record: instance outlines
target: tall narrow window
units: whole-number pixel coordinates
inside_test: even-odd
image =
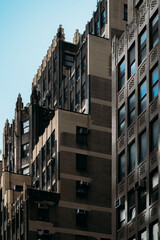
[[[121,228],[124,226],[125,222],[125,207],[123,207],[119,209],[118,214],[119,214],[118,219],[118,227]]]
[[[147,234],[146,230],[142,232],[141,231],[139,239],[142,240],[147,240]]]
[[[146,159],[146,153],[147,145],[146,147],[147,142],[146,139],[146,131],[144,131],[144,132],[140,134],[139,139],[139,163]]]
[[[128,19],[128,8],[127,4],[124,4],[124,19],[123,20],[127,21]]]
[[[86,57],[84,57],[82,61],[82,75],[86,70]]]
[[[86,83],[84,83],[81,90],[81,101],[84,101],[82,100],[86,99]]]
[[[128,172],[130,172],[134,170],[135,168],[135,142],[133,142],[133,143],[129,145],[128,154],[129,159],[128,166]]]
[[[139,113],[143,112],[146,108],[147,104],[147,85],[146,80],[142,82],[139,87]]]
[[[159,73],[158,64],[151,72],[151,76],[150,74],[151,78],[151,101],[158,95],[159,89],[159,81],[158,83],[159,77]]]
[[[136,211],[135,208],[135,191],[133,190],[131,190],[128,195],[128,219],[129,221],[135,218]]]
[[[159,182],[158,171],[155,172],[151,174],[150,190],[150,202],[151,204],[155,202],[158,198],[158,186]]]
[[[129,96],[128,103],[128,125],[132,124],[135,120],[135,94],[133,94],[130,98]]]
[[[125,59],[123,59],[119,65],[119,69],[118,84],[118,92],[125,84]]]
[[[23,121],[23,126],[22,133],[24,134],[29,132],[29,120],[28,120],[24,122]]]
[[[25,143],[27,144],[22,145],[22,158],[28,157],[29,155],[29,143]]]
[[[157,222],[153,224],[152,223],[151,230],[150,239],[153,240],[159,240],[159,227]]]
[[[151,21],[151,24],[150,29],[151,27],[150,36],[150,47],[151,49],[156,45],[159,40],[158,35],[158,21],[159,17],[158,16],[158,12],[153,18]]]
[[[134,45],[129,49],[128,56],[128,78],[130,78],[135,72],[135,67],[136,69],[135,62],[135,45]]]
[[[139,37],[139,64],[145,59],[146,55],[146,43],[147,35],[146,30],[142,32]]]
[[[44,78],[43,81],[43,93],[46,89],[46,78]]]
[[[106,22],[106,14],[105,9],[101,14],[101,24],[102,28],[103,26]]]
[[[145,189],[141,189],[138,193],[138,212],[140,213],[146,209],[146,189],[144,188]]]
[[[98,20],[95,24],[95,35],[99,35],[99,22]]]
[[[151,139],[150,137],[151,149],[150,148],[151,152],[156,148],[157,148],[158,144],[158,137],[159,133],[157,132],[159,131],[158,128],[159,130],[158,125],[158,119],[157,119],[151,123]]]
[[[123,134],[125,130],[125,105],[121,107],[118,112],[118,124],[119,132],[119,136]]]
[[[118,177],[119,182],[123,180],[125,176],[125,153],[123,153],[123,154],[119,156],[118,169],[119,170]]]

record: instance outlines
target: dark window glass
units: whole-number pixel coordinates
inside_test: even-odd
[[[158,83],[159,77],[159,70],[157,65],[151,72],[151,101],[158,95],[159,89],[159,81]]]
[[[138,11],[139,10],[143,7],[144,3],[143,0],[140,0],[137,6]]]
[[[128,8],[127,4],[124,4],[124,19],[123,20],[127,21],[128,19]]]
[[[124,226],[125,222],[125,208],[123,207],[119,209],[118,212],[118,227],[121,228]]]
[[[99,22],[98,20],[95,24],[95,35],[99,35]]]
[[[80,104],[80,93],[79,91],[76,95],[76,104]]]
[[[129,96],[128,103],[128,125],[132,124],[135,120],[135,94],[133,94],[130,98]]]
[[[118,178],[119,182],[123,180],[125,176],[125,153],[123,153],[123,154],[119,156],[118,171],[119,169]]]
[[[135,155],[136,157],[135,152],[135,142],[134,142],[129,146],[129,150],[127,151],[129,151],[128,156],[129,154],[128,158],[129,156],[128,170],[128,172],[130,172],[134,170],[135,168]]]
[[[49,154],[51,147],[51,139],[50,137],[47,141],[47,154]]]
[[[146,152],[147,147],[146,143],[147,145],[146,136],[146,131],[144,131],[141,135],[140,133],[139,140],[139,163],[146,159]]]
[[[54,73],[56,71],[57,67],[57,58],[55,58],[54,61]]]
[[[157,13],[152,19],[151,22],[151,26],[150,37],[151,49],[157,44],[159,40],[158,33],[158,20],[159,18]]]
[[[68,96],[68,88],[67,86],[64,90],[64,101],[66,101]]]
[[[80,227],[87,227],[87,212],[83,210],[79,209],[77,211],[76,220],[76,224]]]
[[[136,69],[135,62],[135,45],[133,45],[130,49],[128,53],[128,78],[129,78],[134,74]]]
[[[151,123],[151,140],[150,138],[151,142],[150,140],[151,146],[151,152],[156,148],[158,147],[158,130],[159,132],[158,123],[158,119],[157,119]]]
[[[138,212],[140,213],[146,209],[146,189],[141,189],[138,193]]]
[[[119,65],[119,70],[118,85],[118,92],[125,84],[125,60],[123,60]]]
[[[131,190],[128,195],[128,219],[129,221],[135,218],[136,213],[135,204],[135,191],[133,190]]]
[[[77,143],[82,145],[86,145],[87,143],[88,129],[86,128],[77,126],[76,129],[76,141]]]
[[[139,113],[143,112],[146,108],[147,104],[147,85],[146,80],[142,82],[139,87]]]
[[[146,44],[147,34],[146,30],[142,32],[139,37],[139,64],[145,59],[146,55]]]
[[[29,143],[22,145],[22,158],[28,157],[29,155]]]
[[[82,75],[86,70],[86,56],[82,61]]]
[[[48,72],[48,82],[52,81],[51,80],[51,69],[49,69]]]
[[[24,134],[29,132],[29,120],[28,120],[24,122],[23,121],[23,126],[22,133]]]
[[[120,110],[119,108],[118,115],[118,124],[119,132],[119,136],[123,134],[125,130],[125,104]]]
[[[45,176],[45,172],[43,172],[42,175],[42,188],[44,189],[45,188],[46,178]]]
[[[101,15],[101,25],[103,26],[106,22],[106,12],[104,10]]]
[[[88,196],[87,195],[89,184],[87,181],[76,181],[76,193],[77,197],[83,198]]]
[[[47,205],[45,204],[38,204],[38,220],[43,221],[49,221],[49,209]],[[45,237],[44,239],[46,239]]]
[[[77,154],[76,155],[76,169],[79,171],[87,171],[87,155]]]
[[[150,202],[151,204],[157,200],[158,198],[158,188],[159,182],[158,171],[155,172],[151,174],[150,190]]]
[[[78,80],[80,76],[80,70],[79,66],[76,70],[76,80]]]
[[[44,78],[43,81],[43,91],[47,90],[46,89],[46,78]]]
[[[85,82],[82,86],[81,93],[81,100],[82,102],[85,98],[86,100],[86,84]]]
[[[157,221],[156,223],[152,224],[150,228],[151,232],[150,235],[150,240],[159,240],[159,227]]]

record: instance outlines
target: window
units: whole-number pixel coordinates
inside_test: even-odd
[[[78,197],[82,198],[87,196],[87,195],[89,184],[87,181],[76,181],[76,193]]]
[[[22,174],[25,175],[29,175],[29,166],[22,169]]]
[[[85,82],[82,86],[81,93],[81,100],[82,102],[85,98],[86,100],[86,84]]]
[[[45,172],[43,172],[42,175],[42,187],[44,190],[45,186],[46,180]]]
[[[119,131],[119,136],[120,136],[124,133],[125,129],[125,105],[121,107],[118,112],[118,131],[119,129],[118,133]]]
[[[22,158],[29,157],[29,143],[22,145]]]
[[[51,143],[52,149],[54,147],[55,143],[55,130],[54,130],[51,135]]]
[[[76,141],[78,144],[85,145],[87,144],[87,140],[88,130],[87,128],[77,126],[76,129]]]
[[[140,163],[144,160],[146,159],[146,151],[147,147],[146,143],[147,145],[146,136],[146,131],[144,131],[144,132],[140,134],[139,139],[139,163]]]
[[[154,120],[151,124],[151,136],[150,140],[151,138],[150,144],[151,144],[150,148],[151,152],[156,148],[157,148],[158,144],[158,128],[159,130],[158,125],[158,119]]]
[[[46,146],[47,144],[47,154],[49,154],[51,147],[51,139],[50,137],[47,141]]]
[[[133,45],[130,49],[128,53],[128,78],[130,78],[135,72],[135,66],[136,68],[135,63],[135,45]]]
[[[85,210],[77,209],[76,222],[77,225],[81,227],[87,227],[87,212]]]
[[[132,124],[135,120],[135,94],[133,94],[130,98],[129,96],[128,103],[128,125]]]
[[[82,75],[86,70],[86,57],[84,57],[82,61]]]
[[[118,168],[119,172],[118,174],[118,178],[119,182],[123,180],[125,176],[125,153],[123,153],[123,154],[119,156],[119,163],[118,166],[119,164]]]
[[[159,40],[158,35],[158,13],[152,18],[150,28],[151,28],[150,33],[150,49],[151,49],[156,45]]]
[[[119,70],[117,71],[119,71],[118,86],[118,92],[125,84],[125,59],[123,59],[121,63],[119,65]]]
[[[64,102],[67,101],[68,93],[68,88],[67,86],[64,90]]]
[[[22,133],[24,134],[29,132],[29,120],[28,120],[24,122],[23,121],[23,126]]]
[[[77,154],[76,155],[76,167],[77,171],[87,171],[87,155]]]
[[[78,80],[80,76],[80,69],[81,68],[77,67],[76,72],[76,80]]]
[[[139,64],[145,59],[146,55],[146,44],[147,34],[146,30],[142,32],[139,37]]]
[[[147,84],[145,79],[140,85],[139,88],[139,113],[143,112],[146,108],[147,104]]]
[[[128,19],[128,8],[127,4],[124,4],[124,19],[123,20],[127,21]]]
[[[124,206],[118,210],[118,216],[119,214],[118,219],[118,227],[121,228],[124,226],[125,222],[125,207]]]
[[[142,232],[141,231],[139,239],[142,240],[147,240],[147,234],[146,230]]]
[[[39,202],[38,207],[38,220],[43,221],[49,221],[49,209],[47,205],[45,204],[40,204]]]
[[[79,91],[76,95],[76,104],[80,104],[80,93]]]
[[[151,72],[150,76],[151,78],[151,101],[158,95],[159,89],[159,81],[158,83],[159,77],[159,73],[158,64]]]
[[[141,188],[139,192],[138,193],[138,212],[140,213],[146,209],[146,190],[144,187],[142,190]]]
[[[98,20],[95,24],[95,35],[99,35],[99,22]]]
[[[150,192],[150,202],[151,204],[155,202],[158,198],[158,186],[159,182],[158,171],[157,171],[151,174]]]
[[[151,240],[159,240],[159,229],[157,221],[156,223],[152,224],[150,230],[151,230],[150,239]]]
[[[55,58],[54,61],[54,72],[56,72],[57,66],[57,58]]]
[[[131,190],[128,195],[128,221],[130,221],[135,218],[136,213],[135,206],[135,191],[133,190]]]
[[[133,143],[129,145],[128,154],[129,159],[128,166],[128,173],[129,173],[135,169],[135,142],[133,142]]]
[[[103,26],[106,22],[106,16],[105,9],[101,14],[101,24],[102,28]]]
[[[46,78],[44,78],[43,81],[43,93],[46,89]]]
[[[52,73],[50,68],[48,71],[48,84],[51,80],[51,73]]]

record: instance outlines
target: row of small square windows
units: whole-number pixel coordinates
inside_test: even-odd
[[[150,29],[150,50],[157,44],[159,40],[158,35],[158,15],[157,12],[151,20]],[[138,47],[139,49],[138,53],[139,57],[138,62],[139,64],[145,59],[146,55],[146,46],[147,32],[145,28],[139,36]],[[134,74],[136,70],[135,59],[135,44],[129,49],[128,54],[128,78],[129,78]],[[118,67],[118,92],[125,84],[125,59],[123,59],[120,63]]]

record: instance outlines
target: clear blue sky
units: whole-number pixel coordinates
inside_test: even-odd
[[[0,29],[1,33],[0,42],[0,107],[0,149],[2,149],[2,137],[5,120],[8,118],[10,123],[14,117],[14,112],[16,100],[19,92],[21,93],[23,101],[25,105],[30,101],[31,85],[34,76],[37,72],[38,67],[40,66],[43,58],[45,56],[54,36],[56,35],[59,24],[63,25],[67,42],[68,41],[72,41],[74,33],[77,28],[83,33],[86,24],[91,18],[94,10],[95,12],[97,0],[21,0],[0,0]]]

